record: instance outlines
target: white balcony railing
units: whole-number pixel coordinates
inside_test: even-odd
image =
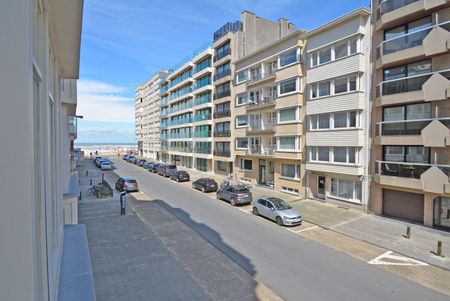
[[[262,119],[258,120],[251,120],[249,123],[248,127],[248,131],[274,131],[276,126],[276,119]]]

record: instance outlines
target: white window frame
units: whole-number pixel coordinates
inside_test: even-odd
[[[240,162],[239,169],[245,171],[253,171],[253,160],[250,159],[240,158]],[[252,163],[252,169],[245,169],[244,166],[245,166],[244,161],[251,161]]]
[[[336,186],[337,190],[339,190],[339,181],[351,182],[353,187],[353,198],[351,199],[344,198],[337,195],[334,195],[332,189],[332,184],[329,189],[330,197],[343,200],[352,202],[357,203],[362,203],[362,200],[357,199],[356,196],[356,185],[358,182],[360,186],[361,184],[361,199],[362,197],[362,183],[359,181],[352,180],[348,180],[337,178],[331,178],[331,183],[333,183],[333,180],[338,182],[337,183]]]
[[[286,124],[295,123],[299,121],[300,117],[299,118],[300,112],[299,114],[300,108],[297,106],[293,106],[291,107],[284,107],[277,110],[277,124]],[[295,109],[295,119],[293,120],[284,121],[280,121],[280,111],[286,110],[290,110],[291,109]]]
[[[329,113],[319,114],[309,115],[308,117],[309,121],[308,119],[309,126],[308,131],[312,132],[321,131],[331,131],[329,130],[338,131],[343,130],[360,129],[360,125],[361,123],[360,121],[361,111],[357,110],[352,110],[350,111],[339,112]],[[342,127],[336,128],[335,125],[335,114],[339,114],[341,113],[346,113],[346,127]],[[318,126],[319,122],[318,116],[329,115],[330,120],[329,121],[329,128],[319,129]],[[355,126],[350,126],[350,117],[352,112],[356,112],[356,119]],[[313,117],[316,117],[316,128],[313,128]]]
[[[249,96],[247,92],[243,92],[245,93],[240,93],[236,95],[235,102],[235,106],[238,107],[247,105],[249,101]],[[240,104],[239,103],[238,101],[239,97],[245,97],[245,102]]]
[[[291,66],[297,64],[301,62],[301,47],[297,47],[290,49],[278,55],[277,62],[277,70],[280,70]],[[294,50],[295,49],[296,51],[296,61],[292,63],[282,66],[281,65],[281,57]]]
[[[276,151],[279,152],[298,152],[300,148],[301,141],[301,137],[300,136],[288,135],[285,135],[281,136],[277,136],[276,139],[277,147]],[[280,146],[280,138],[284,138],[286,137],[295,137],[295,142],[294,149],[281,149]]]
[[[352,36],[336,42],[331,45],[327,45],[310,51],[307,53],[308,59],[308,67],[309,69],[313,68],[339,60],[341,60],[361,52],[362,47],[361,42],[362,44],[362,34],[357,34]],[[346,41],[347,45],[347,54],[340,58],[336,59],[335,52],[335,46],[342,43],[342,42]],[[331,57],[330,61],[324,63],[320,63],[319,52],[327,48],[331,48]],[[356,49],[355,53],[351,53],[351,41],[356,38]],[[317,63],[315,66],[314,64],[313,56],[315,55],[317,56]]]
[[[236,84],[239,84],[249,81],[249,74],[248,69],[244,69],[246,70],[243,70],[236,72]],[[242,73],[246,76],[244,80],[239,81],[239,74],[243,74]]]
[[[360,149],[357,147],[348,147],[344,146],[346,149],[346,162],[335,162],[334,159],[334,147],[332,146],[310,146],[308,152],[309,153],[308,160],[311,162],[326,163],[339,165],[358,166],[360,157],[359,155]],[[329,155],[328,156],[329,161],[324,161],[318,160],[319,156],[318,148],[320,147],[327,147]],[[355,149],[355,163],[348,163],[349,161],[349,149],[351,148]],[[313,159],[313,153],[315,153],[315,158],[317,159]]]
[[[235,128],[245,128],[247,127],[249,123],[249,119],[247,115],[243,114],[244,115],[237,115],[235,118]],[[238,125],[238,118],[241,117],[245,117],[246,119],[246,124],[244,125]]]
[[[334,96],[344,95],[346,94],[353,93],[361,91],[360,86],[361,88],[361,74],[359,73],[352,73],[350,74],[349,74],[322,81],[311,83],[309,85],[309,96],[308,100],[313,100]],[[347,79],[347,91],[343,92],[335,93],[335,80],[338,79],[345,77],[348,78]],[[319,96],[319,85],[327,82],[331,83],[330,84],[330,93],[327,95]],[[356,85],[355,90],[350,90],[350,79],[352,76],[356,76]],[[313,91],[315,90],[317,96],[313,98]]]
[[[330,162],[332,163],[346,165],[358,165],[359,157],[359,152],[358,147],[342,147],[338,146],[341,148],[345,148],[346,152],[346,162],[339,162],[334,160],[334,151],[337,146],[330,148]],[[349,160],[349,149],[354,149],[355,151],[355,161],[354,163],[350,163]]]
[[[294,94],[301,92],[300,88],[301,86],[301,77],[297,76],[296,77],[292,77],[288,79],[283,80],[277,83],[277,87],[278,97],[286,96]],[[285,93],[281,93],[281,85],[286,82],[291,80],[294,79],[296,80],[296,90],[294,91],[289,92]]]
[[[290,163],[281,163],[280,170],[280,177],[287,179],[296,180],[300,180],[301,167],[300,164]],[[283,165],[294,165],[295,167],[295,173],[294,177],[290,177],[290,176],[283,175]]]
[[[249,147],[248,147],[250,144],[249,139],[246,137],[236,137],[235,140],[235,149],[238,150],[248,150]],[[247,148],[239,147],[238,144],[238,140],[240,139],[242,140],[247,139]]]
[[[280,190],[281,192],[294,195],[299,195],[299,190],[296,188],[289,187],[285,186],[282,186]]]

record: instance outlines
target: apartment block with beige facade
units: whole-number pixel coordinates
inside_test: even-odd
[[[213,147],[214,157],[214,172],[219,174],[228,175],[234,175],[235,153],[233,145],[235,140],[233,128],[235,119],[234,106],[235,95],[233,81],[235,69],[234,61],[254,52],[293,31],[294,27],[292,23],[284,19],[279,19],[277,23],[257,16],[250,12],[244,11],[241,15],[241,21],[231,22],[228,23],[214,33],[214,39],[213,43],[214,53],[213,65],[214,69],[214,102],[213,129],[214,143]]]
[[[212,49],[208,47],[202,50],[192,58],[167,76],[166,82],[162,84],[160,105],[161,131],[160,137],[161,141],[161,155],[159,159],[165,162],[170,162],[184,167],[192,168],[209,173],[212,169],[212,93],[213,89],[212,82]]]
[[[450,32],[450,4],[444,0],[410,0],[406,1],[392,0],[373,1],[373,54],[374,59],[373,80],[373,104],[372,127],[373,138],[372,167],[374,181],[372,187],[371,210],[377,214],[412,221],[431,227],[441,227],[450,228],[450,185],[449,181],[450,169],[450,107],[449,103],[450,75],[450,54],[449,50]]]
[[[366,211],[369,200],[369,175],[368,170],[370,149],[369,128],[370,117],[369,113],[370,77],[370,11],[366,9],[358,9],[309,32],[305,36],[307,43],[307,94],[306,113],[307,117],[306,134],[306,148],[307,156],[306,167],[308,195],[311,197]]]
[[[162,72],[157,72],[146,82],[135,89],[135,112],[136,138],[138,145],[139,154],[144,157],[156,161],[158,152],[160,149],[160,109],[159,105],[160,101],[160,88],[168,73],[164,71]]]
[[[304,139],[303,134],[303,123],[305,110],[303,92],[305,88],[304,70],[302,60],[304,48],[301,31],[295,31],[248,55],[241,59],[234,62],[235,67],[233,109],[233,140],[232,147],[236,156],[234,170],[237,179],[272,188],[279,191],[295,194],[303,193],[304,168],[302,164]]]

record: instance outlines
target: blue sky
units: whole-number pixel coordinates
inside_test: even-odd
[[[119,143],[134,142],[134,90],[137,85],[143,82],[156,71],[173,67],[204,43],[212,41],[213,32],[229,21],[239,20],[242,11],[248,10],[259,16],[273,20],[283,17],[294,23],[297,29],[311,30],[359,7],[369,6],[370,0],[229,0],[225,1],[211,0],[85,0],[84,7],[80,71],[80,80],[78,84],[78,114],[83,115],[84,119],[79,121],[78,138],[77,142]]]

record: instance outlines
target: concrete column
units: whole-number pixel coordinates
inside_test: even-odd
[[[424,225],[428,227],[433,227],[434,207],[434,200],[437,196],[437,195],[426,193],[425,192],[424,199]]]
[[[382,215],[382,202],[383,204],[382,195],[382,190],[381,186],[375,183],[373,183],[371,194],[370,209],[372,212],[378,215]]]

